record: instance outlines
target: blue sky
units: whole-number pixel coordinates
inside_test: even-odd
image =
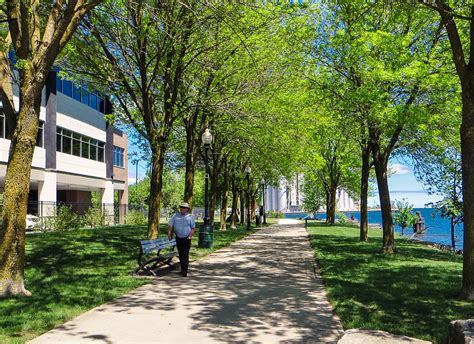
[[[389,187],[391,199],[392,201],[406,199],[407,202],[415,207],[423,207],[426,203],[435,202],[441,199],[438,195],[430,195],[423,189],[423,185],[416,180],[412,168],[396,160],[394,160],[389,164],[393,174],[389,178]],[[374,197],[370,197],[368,201],[368,206],[375,206],[379,204],[378,194],[376,191]]]

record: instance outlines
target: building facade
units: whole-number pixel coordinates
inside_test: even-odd
[[[297,174],[293,179],[289,181],[285,179],[280,181],[279,187],[267,187],[265,193],[266,210],[278,212],[299,212],[303,211],[304,194],[301,187],[303,177]],[[347,192],[342,188],[338,188],[336,196],[336,209],[339,211],[354,211],[359,210],[358,202],[354,201]]]
[[[51,71],[48,76],[45,88],[43,88],[39,130],[33,158],[30,185],[28,213],[39,216],[54,216],[58,204],[69,204],[74,211],[81,213],[89,208],[94,194],[105,211],[110,215],[115,214],[118,218],[114,221],[123,223],[128,201],[128,164],[127,135],[107,122],[104,116],[112,111],[111,105],[107,98],[98,92],[89,91],[85,85],[78,85],[60,78],[55,71]],[[0,103],[0,193],[3,193],[5,175],[7,166],[11,135]],[[14,96],[15,106],[19,109],[19,98]]]

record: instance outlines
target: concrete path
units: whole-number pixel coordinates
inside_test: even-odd
[[[321,279],[316,273],[312,252],[303,225],[277,225],[267,228],[214,253],[199,261],[191,263],[188,277],[181,277],[176,270],[156,279],[153,284],[138,288],[130,293],[92,310],[37,338],[29,343],[175,343],[336,343],[343,333],[339,320],[333,315],[331,307],[327,300]]]

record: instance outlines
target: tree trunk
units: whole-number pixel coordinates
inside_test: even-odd
[[[454,218],[452,218],[450,219],[451,235],[451,246],[454,253],[455,251],[455,227]]]
[[[383,244],[382,251],[385,253],[392,253],[395,251],[394,232],[391,204],[388,183],[387,169],[388,159],[381,154],[378,143],[376,142],[372,142],[372,149],[377,182],[382,215],[383,237]]]
[[[233,177],[232,180],[232,201],[231,220],[231,229],[236,229],[237,227],[237,223],[239,220],[239,218],[237,214],[238,202],[238,190],[235,181],[235,177]]]
[[[474,13],[474,6],[471,5],[470,33],[469,52],[469,61],[467,64],[463,45],[459,33],[455,18],[449,4],[445,1],[436,1],[434,9],[439,13],[443,24],[447,32],[452,50],[453,61],[461,83],[462,91],[462,121],[460,133],[461,137],[462,170],[463,184],[463,209],[464,231],[463,264],[463,269],[462,296],[467,299],[474,300],[474,185],[474,76],[473,72],[474,54],[474,21],[472,17]]]
[[[365,144],[365,146],[362,151],[362,167],[361,174],[360,209],[360,241],[368,241],[368,190],[369,186],[370,164],[370,152],[371,152],[369,144]]]
[[[251,218],[253,221],[256,217],[256,196],[257,195],[253,194],[251,196],[251,205],[250,203],[251,211]]]
[[[240,199],[240,224],[243,225],[245,224],[245,191],[241,189],[239,197]]]
[[[12,295],[32,295],[25,289],[24,282],[25,248],[25,233],[27,208],[30,185],[31,166],[35,147],[38,129],[41,97],[41,91],[37,91],[36,88],[42,89],[42,84],[26,93],[25,89],[32,86],[24,77],[20,93],[22,95],[18,123],[24,124],[16,127],[12,137],[8,165],[5,180],[2,220],[3,224],[0,234],[0,298]]]
[[[329,195],[328,214],[328,223],[332,225],[336,224],[335,223],[336,204],[336,200],[337,186],[331,185],[331,187],[329,191]]]
[[[165,152],[166,148],[164,143],[156,144],[152,148],[152,162],[150,186],[149,214],[148,221],[148,239],[155,239],[159,236],[160,216],[160,211],[162,192],[163,182],[162,178],[163,174]]]
[[[327,187],[325,191],[326,201],[326,223],[328,223],[329,225],[330,217],[329,213],[330,214],[329,210],[330,206],[330,195],[327,189]]]
[[[228,162],[224,161],[224,172],[222,188],[221,208],[220,213],[220,230],[225,231],[226,229],[227,206],[227,202],[228,200],[227,196],[228,188],[228,174],[227,163]]]
[[[184,197],[184,201],[188,203],[192,208],[193,198],[194,183],[195,175],[196,159],[197,151],[196,153],[195,132],[195,121],[191,121],[186,127],[186,159],[185,176]]]
[[[470,300],[474,300],[474,76],[473,72],[469,72],[469,82],[467,86],[465,82],[462,90],[463,107],[462,112],[461,139],[462,165],[463,187],[463,208],[464,230],[463,265],[463,280],[462,293],[464,297]],[[472,31],[470,35],[474,35]]]

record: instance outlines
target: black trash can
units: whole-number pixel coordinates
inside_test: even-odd
[[[209,225],[203,225],[199,230],[199,234],[198,247],[201,248],[211,248],[213,244],[213,226]]]

